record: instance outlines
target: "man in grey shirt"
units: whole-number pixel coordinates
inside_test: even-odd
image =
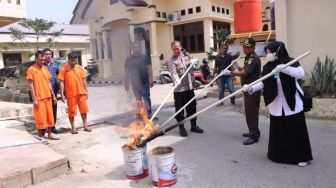
[[[132,50],[133,54],[126,59],[125,66],[125,90],[128,91],[129,89],[129,82],[131,83],[132,89],[135,96],[136,100],[143,100],[147,111],[147,115],[149,119],[152,117],[152,111],[150,93],[150,89],[154,86],[152,66],[150,59],[145,55],[141,53],[141,48],[139,42],[132,42]],[[157,120],[156,116],[153,120]]]
[[[182,51],[181,43],[179,41],[175,41],[171,43],[171,47],[173,52],[173,55],[170,61],[169,65],[169,69],[171,73],[174,83],[174,85],[178,85],[174,91],[175,112],[179,111],[182,107],[190,101],[195,95],[193,88],[194,75],[192,71],[188,72],[186,76],[182,80],[180,79],[185,72],[191,64],[189,57],[184,55]],[[186,113],[188,117],[196,113],[196,100],[193,100],[186,108]],[[200,128],[198,127],[196,122],[198,118],[194,118],[190,120],[191,124],[191,132],[201,133],[205,132]],[[184,125],[179,125],[179,132],[182,137],[186,137],[187,135],[186,128],[185,130]],[[185,117],[184,116],[184,110],[175,116],[175,117],[178,122],[182,121]]]

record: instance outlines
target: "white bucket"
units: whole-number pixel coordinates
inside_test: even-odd
[[[149,159],[150,163],[150,172],[152,176],[152,179],[153,185],[160,187],[165,187],[170,186],[176,184],[177,180],[176,179],[176,175],[177,167],[175,161],[175,152],[173,148],[169,147],[156,147],[150,151]]]
[[[122,148],[123,152],[124,159],[126,166],[126,170],[128,180],[129,179],[135,180],[144,178],[148,176],[148,161],[147,150],[146,146],[141,148],[132,149],[123,146]]]

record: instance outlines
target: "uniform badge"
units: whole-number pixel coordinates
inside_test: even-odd
[[[253,59],[254,58],[251,58],[249,59],[247,64],[250,65],[252,63]]]

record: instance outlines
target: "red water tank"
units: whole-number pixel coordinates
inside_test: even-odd
[[[235,33],[245,33],[261,31],[262,27],[262,15],[261,4],[261,0],[235,0],[234,3],[234,27]]]

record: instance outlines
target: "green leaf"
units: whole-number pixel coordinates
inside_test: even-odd
[[[58,31],[53,31],[52,28],[54,26],[55,22],[37,18],[36,19],[32,19],[24,18],[19,23],[19,25],[32,31],[34,34],[29,33],[29,34],[24,33],[21,31],[15,28],[10,28],[11,34],[13,41],[19,40],[25,43],[24,38],[27,37],[31,37],[32,34],[36,42],[36,44],[37,50],[41,40],[39,39],[46,37],[49,44],[53,44],[53,42],[55,38],[60,37],[63,33],[64,29],[62,29]]]
[[[313,91],[319,95],[326,95],[331,93],[332,91],[333,80],[335,79],[336,73],[336,64],[334,63],[334,59],[330,59],[327,55],[323,63],[321,62],[319,56],[318,58],[313,70],[312,69],[311,76],[311,82]]]

